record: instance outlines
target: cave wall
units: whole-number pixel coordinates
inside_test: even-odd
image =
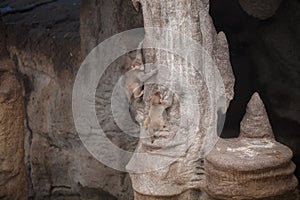
[[[25,115],[23,94],[23,85],[20,77],[16,70],[16,67],[12,59],[10,59],[6,48],[5,33],[5,27],[1,18],[0,19],[0,199],[27,199],[28,189],[28,181],[25,168],[24,155],[25,154],[24,147],[24,139],[25,135],[24,128],[24,123]]]
[[[29,186],[29,198],[36,199],[96,199],[100,197],[106,199],[131,199],[133,195],[129,177],[125,174],[109,168],[97,161],[85,148],[81,142],[75,129],[72,113],[72,92],[74,80],[80,64],[84,57],[92,48],[106,38],[121,31],[136,27],[142,24],[142,17],[134,10],[130,1],[85,1],[81,2],[77,0],[71,1],[65,0],[41,5],[27,11],[10,14],[3,16],[5,27],[4,37],[10,58],[14,63],[24,85],[25,119],[25,162]],[[104,109],[104,113],[99,113],[99,121],[104,123],[108,122],[107,127],[112,130],[111,135],[121,133],[106,114],[108,110]],[[120,66],[124,67],[122,58],[114,69],[106,75],[109,81],[115,75],[114,72],[120,73]],[[31,0],[15,1],[13,6],[20,7],[31,5]],[[119,140],[121,146],[129,146],[126,142]],[[8,2],[2,1],[0,7],[4,7]],[[100,95],[108,96],[111,91],[104,95],[99,88]],[[111,85],[106,85],[110,90],[112,89]],[[78,16],[81,11],[81,20]],[[82,46],[82,55],[79,51]],[[52,17],[48,17],[50,12]],[[105,104],[106,108],[110,108]]]

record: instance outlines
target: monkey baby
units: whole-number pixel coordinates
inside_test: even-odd
[[[144,122],[144,127],[149,130],[149,134],[151,139],[152,144],[154,141],[154,131],[158,131],[163,129],[165,126],[166,111],[165,110],[168,106],[166,101],[162,99],[162,96],[160,92],[155,92],[150,98],[150,108],[149,113]]]

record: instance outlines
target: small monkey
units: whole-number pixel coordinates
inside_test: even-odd
[[[130,70],[129,71],[125,73],[125,92],[129,103],[131,103],[131,98],[133,94],[134,98],[135,99],[140,98],[143,94],[142,86],[146,80],[147,80],[152,77],[156,72],[157,74],[157,69],[150,72],[146,74],[144,72],[144,67],[143,65],[135,66],[132,65]]]
[[[137,69],[144,70],[144,66],[142,60],[140,58],[136,58],[132,61],[131,66],[132,69]]]
[[[160,92],[155,92],[150,98],[150,108],[149,113],[144,122],[144,127],[149,130],[149,134],[151,139],[152,144],[154,141],[154,131],[157,131],[162,130],[165,126],[165,121],[166,113],[165,109],[169,106],[165,100],[164,101]]]

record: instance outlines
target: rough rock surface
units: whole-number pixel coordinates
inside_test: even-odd
[[[209,14],[209,1],[199,1],[188,0],[179,2],[171,1],[158,1],[143,0],[139,1],[133,1],[137,8],[140,2],[143,12],[145,29],[144,49],[154,44],[163,44],[170,45],[172,50],[176,50],[176,47],[190,53],[185,56],[181,55],[184,59],[171,53],[159,49],[146,51],[144,55],[147,63],[154,63],[159,70],[157,78],[158,85],[153,84],[146,86],[144,94],[145,110],[141,115],[146,116],[149,109],[149,100],[152,93],[157,90],[164,94],[164,98],[173,100],[172,106],[167,109],[168,117],[166,121],[167,130],[156,131],[156,140],[151,143],[149,138],[140,139],[136,153],[142,153],[142,157],[138,154],[133,157],[127,167],[130,172],[134,190],[138,193],[147,196],[175,196],[191,189],[199,190],[204,184],[204,175],[203,162],[204,156],[211,146],[217,136],[217,128],[219,113],[224,114],[230,101],[233,97],[233,90],[234,80],[229,59],[227,40],[223,32],[216,33]],[[193,38],[193,45],[177,35],[178,32],[186,34],[187,38]],[[173,32],[167,33],[162,30],[158,31],[152,31],[151,27],[165,28]],[[145,129],[141,128],[141,136],[149,135]],[[195,49],[195,43],[201,45],[201,49]],[[146,67],[146,71],[151,71],[154,67]]]
[[[24,130],[24,121],[25,117],[23,92],[21,84],[14,73],[6,71],[7,68],[14,69],[14,63],[6,57],[6,61],[2,58],[0,62],[0,199],[14,199],[27,200],[28,188],[24,157],[24,139],[25,135]]]
[[[206,192],[212,197],[218,199],[291,199],[297,199],[296,189],[298,182],[294,175],[295,165],[291,160],[293,155],[292,151],[286,146],[276,142],[272,135],[272,131],[263,105],[258,94],[255,92],[248,105],[247,110],[241,128],[241,137],[233,139],[220,139],[214,148],[205,159],[206,179]],[[265,123],[267,126],[262,125]]]
[[[6,30],[5,35],[6,43],[10,56],[16,64],[17,69],[24,81],[26,97],[26,136],[25,140],[26,166],[29,179],[30,189],[29,197],[35,199],[96,199],[100,197],[104,199],[131,199],[133,195],[128,175],[116,171],[105,166],[91,156],[82,144],[75,129],[72,114],[72,92],[74,79],[82,58],[80,53],[79,14],[80,2],[76,0],[70,1],[63,0],[38,6],[32,9],[3,16]],[[142,21],[142,16],[138,15],[129,1],[82,1],[82,8],[81,28],[83,52],[83,57],[95,46],[104,39],[123,30],[128,29]],[[0,6],[10,5],[16,8],[20,8],[35,2],[31,0],[21,1],[1,1]],[[113,130],[111,135],[121,133],[110,120],[106,125],[108,129]],[[99,89],[101,97],[110,96],[112,85],[107,85],[108,91]],[[106,123],[107,115],[99,113],[100,122]],[[127,148],[134,148],[133,144],[120,141],[120,146],[130,146]],[[131,13],[132,17],[124,18],[125,13]],[[107,78],[111,77],[119,69],[115,69]],[[134,22],[133,17],[137,17],[136,23]],[[110,19],[117,19],[112,23]],[[106,103],[106,108],[111,107]]]
[[[239,2],[244,11],[248,13],[248,14],[252,16],[263,20],[271,17],[275,14],[280,5],[282,1],[283,0],[239,0]]]

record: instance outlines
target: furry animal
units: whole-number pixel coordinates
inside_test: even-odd
[[[154,70],[146,74],[144,72],[144,66],[142,65],[135,65],[137,66],[132,65],[130,70],[129,71],[125,73],[125,92],[129,103],[131,104],[131,98],[133,95],[134,99],[140,98],[143,94],[142,85],[143,87],[144,82],[148,80],[150,78],[155,74],[157,73],[157,70]]]
[[[150,98],[150,108],[149,113],[144,122],[144,127],[149,130],[149,134],[151,139],[152,144],[153,143],[155,138],[154,136],[154,132],[157,131],[162,130],[165,126],[165,122],[166,112],[165,110],[168,106],[166,102],[167,101],[164,101],[160,92],[155,92]]]

